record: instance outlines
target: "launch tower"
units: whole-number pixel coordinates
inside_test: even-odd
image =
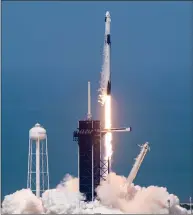
[[[73,140],[78,142],[79,149],[78,154],[78,168],[79,186],[79,190],[80,192],[85,194],[87,202],[88,201],[92,201],[96,195],[95,191],[96,187],[100,184],[100,155],[101,147],[100,142],[101,138],[100,127],[100,121],[98,120],[92,120],[90,104],[90,82],[88,82],[88,110],[87,119],[85,120],[80,120],[78,124],[78,130],[73,132]]]
[[[85,195],[87,201],[93,201],[96,196],[96,192],[95,191],[99,184],[101,180],[106,180],[106,177],[109,173],[109,160],[104,160],[101,155],[101,138],[108,132],[127,132],[131,131],[131,127],[126,127],[105,129],[101,129],[101,125],[100,120],[93,120],[91,113],[90,82],[88,82],[88,112],[86,120],[81,120],[78,122],[78,126],[77,130],[73,132],[73,140],[78,142],[78,169],[79,187],[79,191]]]

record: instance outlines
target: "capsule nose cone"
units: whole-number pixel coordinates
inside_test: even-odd
[[[110,17],[110,13],[111,12],[107,11],[105,16],[108,17]]]

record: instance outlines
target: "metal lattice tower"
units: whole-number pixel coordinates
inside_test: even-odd
[[[110,159],[105,160],[103,153],[104,147],[101,146],[101,140],[104,135],[108,132],[126,132],[131,131],[131,127],[125,128],[126,127],[120,128],[101,129],[101,124],[100,120],[92,120],[91,107],[90,81],[88,83],[88,112],[86,120],[81,120],[78,122],[78,126],[77,130],[73,132],[73,140],[78,142],[78,169],[79,187],[79,191],[85,194],[86,198],[86,201],[93,201],[96,196],[96,189],[100,184],[101,180],[105,180],[110,171]]]
[[[48,156],[47,137],[46,130],[37,123],[29,132],[29,144],[28,165],[28,171],[27,184],[27,188],[31,189],[36,195],[39,198],[45,190],[49,189],[49,177],[48,160]]]
[[[105,181],[107,177],[107,176],[110,172],[109,168],[110,164],[109,165],[109,160],[107,160],[103,159],[103,161],[101,158],[101,161],[100,166],[101,164],[100,169],[100,177],[101,181],[104,180]]]

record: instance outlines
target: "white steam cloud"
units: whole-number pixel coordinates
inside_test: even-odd
[[[79,214],[92,214],[96,213],[107,214],[131,214],[182,214],[188,214],[188,211],[179,206],[179,200],[177,196],[168,193],[166,188],[154,186],[144,187],[136,186],[133,184],[127,184],[127,177],[119,176],[114,173],[110,173],[107,178],[107,181],[103,181],[97,189],[97,194],[99,199],[89,203],[84,202],[84,196],[78,192],[78,179],[66,174],[64,180],[54,189],[48,190],[44,192],[41,199],[39,199],[28,189],[23,189],[5,197],[2,206],[2,214]],[[168,199],[171,203],[169,208]]]
[[[2,204],[2,214],[41,214],[43,210],[42,201],[35,196],[30,189],[24,189],[17,191],[10,195],[5,196],[4,200]]]

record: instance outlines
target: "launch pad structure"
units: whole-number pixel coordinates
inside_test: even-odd
[[[96,195],[95,188],[100,184],[101,172],[101,164],[100,166],[101,158],[101,125],[99,120],[92,120],[91,109],[90,86],[90,82],[88,82],[88,109],[87,120],[80,120],[78,123],[78,130],[73,132],[73,140],[78,142],[78,170],[79,186],[79,190],[80,192],[85,194],[86,200],[87,201],[93,201]]]
[[[80,120],[79,123],[78,131],[74,131],[74,140],[78,142],[79,149],[78,162],[79,165],[78,170],[79,184],[79,188],[80,192],[85,194],[86,196],[86,200],[89,201],[93,201],[96,194],[95,190],[96,188],[100,183],[100,176],[101,178],[100,169],[101,156],[100,158],[101,145],[100,122],[99,120],[84,120],[86,121]]]
[[[96,189],[100,184],[101,181],[106,179],[110,171],[111,161],[103,155],[103,150],[107,147],[101,144],[102,137],[112,132],[126,132],[131,131],[131,128],[111,128],[111,126],[104,126],[107,128],[102,128],[100,120],[92,120],[91,109],[90,82],[88,82],[88,109],[87,120],[79,120],[77,130],[73,134],[73,140],[78,142],[78,167],[79,187],[79,191],[85,195],[87,201],[93,201],[96,196]],[[111,41],[110,38],[110,27],[111,19],[110,14],[107,10],[105,17],[105,39],[104,48],[106,52],[104,59],[105,66],[104,66],[106,73],[102,75],[103,78],[106,77],[101,86],[102,94],[109,96],[111,95],[111,83],[110,60]]]
[[[85,195],[85,201],[93,201],[96,196],[96,189],[100,184],[101,180],[106,180],[106,177],[109,173],[109,160],[104,160],[101,153],[101,143],[102,137],[107,131],[114,132],[121,132],[125,131],[126,132],[131,131],[131,128],[113,128],[108,130],[101,128],[101,124],[100,120],[93,120],[91,115],[90,94],[90,82],[88,82],[88,112],[86,120],[81,120],[78,122],[78,126],[77,130],[73,132],[73,140],[78,142],[78,169],[79,187],[79,191]]]

